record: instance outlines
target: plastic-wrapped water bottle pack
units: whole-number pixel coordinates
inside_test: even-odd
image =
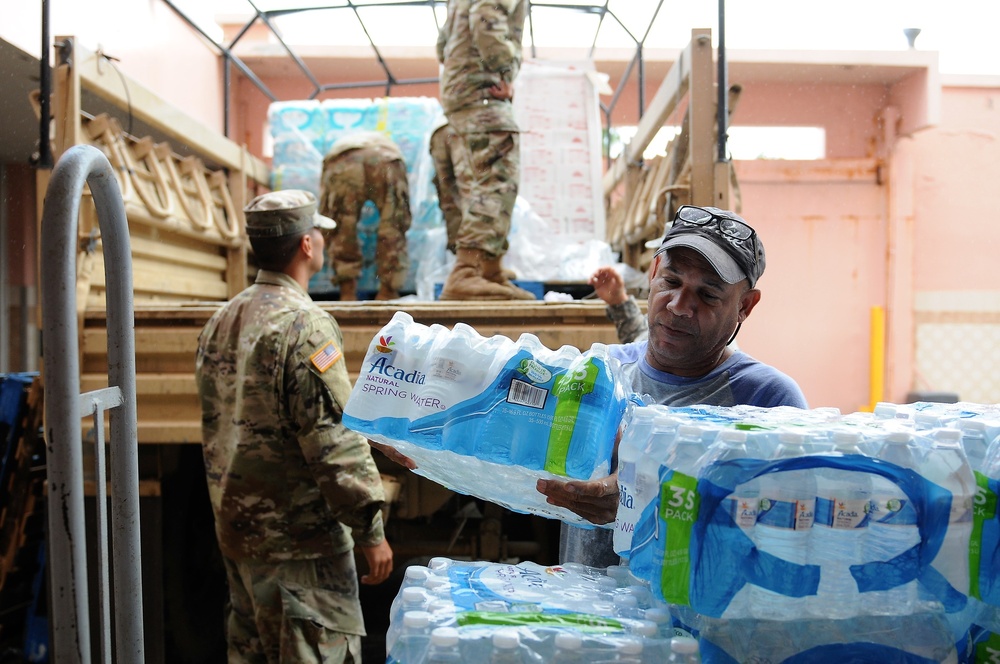
[[[548,504],[535,487],[537,478],[588,479],[610,475],[615,437],[627,403],[614,359],[609,358],[606,345],[598,344],[583,352],[566,345],[556,351],[544,347],[534,335],[524,334],[516,342],[502,336],[482,337],[461,322],[452,329],[415,323],[408,313],[398,312],[372,341],[344,413],[343,424],[373,440],[387,444],[417,461],[417,472],[459,493],[476,496],[515,510],[587,525],[578,515]]]
[[[675,634],[667,607],[656,604],[647,586],[628,574],[627,568],[614,567],[604,570],[571,564],[547,567],[528,562],[517,564],[457,561],[435,557],[426,567],[412,566],[406,569],[404,582],[390,610],[390,626],[386,637],[388,661],[409,664],[445,662],[521,663],[538,662],[572,663],[581,662],[663,663],[668,661],[697,662],[697,642],[690,638],[674,640]],[[668,660],[675,649],[680,654]]]
[[[619,451],[620,508],[615,533],[615,551],[629,560],[630,573],[649,583],[654,596],[687,613],[688,624],[701,641],[703,661],[871,661],[975,661],[996,646],[1000,601],[1000,521],[996,508],[1000,479],[1000,409],[991,405],[921,403],[903,406],[880,403],[873,414],[776,409],[644,406],[629,412]]]

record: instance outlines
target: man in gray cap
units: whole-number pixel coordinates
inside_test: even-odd
[[[789,406],[807,408],[806,399],[794,379],[729,345],[762,296],[756,285],[765,268],[764,247],[756,231],[737,214],[713,207],[681,206],[664,237],[650,267],[647,317],[648,339],[610,347],[611,355],[621,361],[623,375],[633,393],[649,396],[650,402],[668,406],[709,405],[723,406],[748,405],[763,407]],[[597,525],[614,522],[618,505],[617,475],[590,481],[539,480],[537,489],[548,497],[548,502],[569,509]],[[620,562],[612,549],[612,529],[585,530],[563,523],[560,546],[560,561],[604,567]]]
[[[230,591],[227,624],[229,662],[360,662],[364,632],[353,549],[357,545],[369,568],[361,583],[374,584],[384,581],[392,571],[393,554],[384,536],[380,509],[384,501],[382,484],[366,439],[342,426],[342,411],[352,389],[345,365],[342,334],[335,320],[313,303],[306,290],[309,279],[324,266],[324,232],[335,228],[334,220],[318,214],[316,198],[307,191],[287,190],[257,196],[245,209],[247,235],[260,268],[256,281],[213,315],[200,334],[196,359],[196,377],[202,409],[203,450],[210,496]]]

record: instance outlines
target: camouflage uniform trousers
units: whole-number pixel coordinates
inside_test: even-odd
[[[361,663],[361,637],[364,633],[358,591],[357,571],[351,550],[333,557],[279,562],[235,561],[223,556],[230,592],[230,605],[227,609],[228,664]]]
[[[445,224],[447,237],[447,249],[454,253],[456,248],[456,239],[462,218],[458,187],[455,172],[455,163],[461,159],[464,152],[460,148],[458,135],[448,123],[437,129],[430,138],[429,150],[435,168],[434,185],[437,191],[439,204]],[[468,170],[467,166],[458,165],[459,167]]]
[[[456,236],[456,247],[483,250],[488,256],[501,257],[508,248],[507,238],[518,190],[520,164],[519,153],[519,133],[515,131],[495,130],[481,133],[458,133],[460,140],[457,147],[462,153],[454,165],[462,215],[461,223]]]
[[[338,281],[357,279],[361,272],[363,258],[357,235],[357,225],[364,203],[370,199],[380,212],[375,261],[377,274],[381,284],[397,290],[402,287],[407,275],[409,264],[405,234],[411,223],[411,216],[406,168],[403,160],[389,159],[376,149],[360,148],[340,154],[326,162],[324,166],[320,212],[336,220],[337,228],[330,234],[329,255]]]

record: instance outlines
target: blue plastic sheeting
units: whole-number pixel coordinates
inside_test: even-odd
[[[443,226],[433,181],[433,166],[428,150],[430,135],[443,115],[437,98],[407,98],[313,100],[272,103],[267,114],[274,146],[271,179],[271,189],[305,189],[319,196],[323,157],[338,138],[360,131],[381,131],[397,143],[404,156],[408,175],[412,224],[407,236],[411,267],[403,290],[414,290],[414,283],[423,244],[427,241],[427,230]],[[374,261],[379,213],[370,201],[365,207],[358,224],[359,240],[364,258],[358,291],[375,291],[378,287]],[[309,282],[310,293],[319,294],[331,291],[332,269],[329,264]]]

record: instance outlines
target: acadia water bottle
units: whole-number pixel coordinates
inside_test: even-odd
[[[753,478],[734,487],[733,491],[723,504],[730,515],[731,521],[727,523],[734,531],[730,538],[753,537],[760,501],[760,478]],[[701,461],[703,473],[713,464],[750,458],[750,454],[747,448],[747,435],[746,431],[726,429],[719,433],[714,444],[710,446]],[[747,617],[749,609],[749,589],[737,593],[730,602],[723,615],[727,618]]]
[[[800,565],[808,564],[810,540],[814,518],[816,490],[815,476],[810,469],[765,473],[760,484],[761,504],[754,533],[757,548],[786,561]],[[751,613],[754,617],[772,620],[797,620],[806,615],[812,600],[808,597],[792,597],[755,585],[750,591]],[[778,444],[770,459],[777,461],[801,457],[806,453],[806,436],[798,432],[781,432],[778,437]]]
[[[937,429],[931,442],[931,452],[921,465],[921,475],[952,492],[948,527],[940,549],[932,564],[959,593],[968,594],[970,581],[969,564],[969,544],[973,529],[973,503],[976,493],[977,485],[968,460],[962,447],[962,432],[955,429]]]
[[[873,475],[868,535],[865,539],[864,561],[887,561],[918,544],[920,540],[916,512],[908,497],[897,484],[881,476]],[[917,582],[913,580],[883,591],[872,591],[866,594],[863,601],[868,613],[876,615],[906,615],[913,611],[917,598]],[[897,431],[886,434],[876,458],[890,463],[900,468],[919,472],[917,451],[911,434],[904,431]]]
[[[817,499],[811,546],[811,563],[821,566],[821,576],[812,614],[820,618],[838,619],[858,615],[860,611],[860,594],[849,567],[862,561],[864,538],[867,533],[869,508],[871,497],[871,476],[867,473],[828,468],[816,468]],[[861,434],[851,430],[837,430],[832,434],[833,454],[842,458],[861,457]]]
[[[649,493],[645,486],[639,486],[638,469],[647,462],[644,458],[643,449],[648,445],[653,433],[655,410],[647,407],[635,407],[630,421],[619,444],[618,457],[619,506],[616,514],[613,544],[615,552],[625,559],[629,557],[635,525]],[[649,480],[644,476],[644,482]]]

